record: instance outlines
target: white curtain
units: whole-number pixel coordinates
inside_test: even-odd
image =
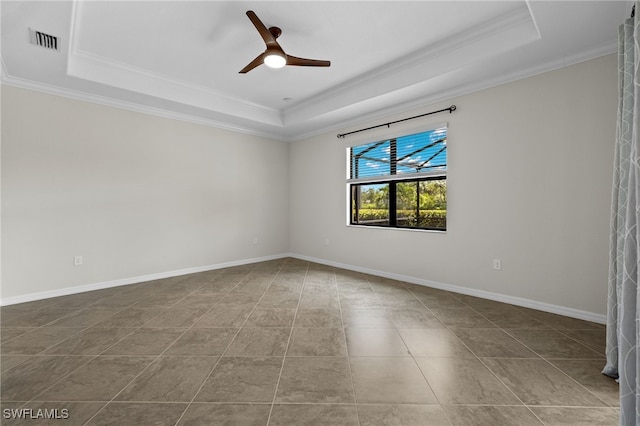
[[[640,361],[638,357],[638,344],[640,340],[640,287],[638,281],[640,259],[640,147],[638,142],[640,87],[640,19],[630,17],[619,28],[618,70],[619,84],[619,102],[618,106],[611,225],[607,330],[607,363],[602,373],[619,379],[620,386],[620,425],[640,425]],[[635,1],[635,9],[639,9],[640,1]]]

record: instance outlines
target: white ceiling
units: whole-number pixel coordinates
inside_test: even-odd
[[[81,1],[1,1],[2,83],[43,91],[290,141],[372,118],[439,101],[498,84],[615,52],[618,26],[629,15],[632,1],[407,1],[276,1]],[[264,43],[245,13],[253,9],[266,26],[279,26],[283,31],[278,43],[291,55],[332,61],[330,68],[290,67],[276,70],[261,66],[244,75],[237,72],[265,49]],[[30,44],[29,28],[60,37],[60,50],[56,52]]]

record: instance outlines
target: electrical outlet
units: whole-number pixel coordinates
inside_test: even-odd
[[[83,264],[83,257],[81,256],[74,256],[73,260],[74,264],[74,266],[79,266]]]
[[[325,238],[324,240],[324,244],[325,246],[329,246],[330,245],[330,241],[329,238]]]
[[[502,268],[501,259],[493,259],[493,269],[496,270],[501,270]]]
[[[258,243],[258,238],[257,236],[253,238],[253,245],[257,245]]]

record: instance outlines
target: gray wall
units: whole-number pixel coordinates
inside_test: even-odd
[[[616,116],[616,57],[612,55],[475,93],[400,115],[389,117],[294,143],[290,150],[290,251],[305,257],[398,276],[513,297],[603,315],[606,311],[609,212]],[[343,139],[336,139],[337,133],[447,107],[455,103],[459,110],[391,126],[398,134],[415,125],[427,129],[433,123],[448,121],[448,231],[443,234],[346,226],[346,146],[368,139],[375,142],[389,130],[372,131]],[[491,264],[494,258],[502,259],[502,271],[494,271]]]
[[[256,137],[10,87],[2,86],[2,298],[124,279],[282,254],[288,252],[288,143]],[[73,267],[73,257],[83,255],[83,266]]]

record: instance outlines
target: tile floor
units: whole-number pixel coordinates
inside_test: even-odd
[[[284,259],[4,307],[1,311],[1,401],[3,424],[126,425],[362,425],[617,425],[618,388],[614,381],[599,374],[604,364],[605,329],[602,325],[292,259]],[[22,413],[29,418],[56,415],[67,420],[8,420],[12,413]]]

